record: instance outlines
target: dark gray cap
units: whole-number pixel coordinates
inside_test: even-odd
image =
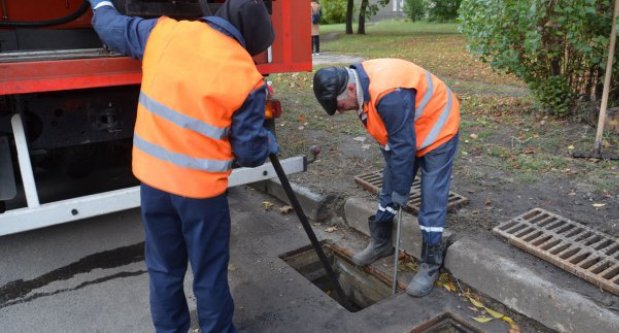
[[[333,115],[337,109],[337,97],[345,91],[349,77],[347,69],[336,67],[329,67],[318,70],[315,74],[313,80],[313,89],[317,100],[329,115]]]
[[[266,50],[272,43],[274,39],[274,32],[269,14],[263,0],[227,0],[217,12],[215,15],[228,21],[234,25],[241,34],[244,39],[248,53],[253,56]]]

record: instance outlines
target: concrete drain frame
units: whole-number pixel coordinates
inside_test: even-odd
[[[361,187],[370,192],[379,195],[382,184],[382,177],[383,179],[382,171],[373,171],[368,173],[362,174],[354,177],[354,179]],[[419,213],[421,202],[421,191],[420,174],[418,174],[411,188],[408,203],[404,210],[416,215]],[[448,205],[448,209],[453,210],[468,204],[469,199],[459,194],[450,191],[449,194]]]
[[[481,333],[484,331],[471,327],[470,325],[466,324],[464,320],[458,318],[450,313],[444,313],[424,323],[413,329],[410,333]]]
[[[320,289],[337,302],[351,312],[357,312],[363,309],[391,296],[391,288],[384,281],[370,273],[364,271],[350,262],[346,255],[340,252],[336,246],[327,241],[322,241],[321,245],[335,272],[344,292],[352,306],[347,308],[337,296],[315,251],[311,245],[283,254],[280,258]]]
[[[619,241],[603,233],[540,208],[536,208],[494,228],[495,233],[507,239],[509,243],[514,245],[525,251],[551,263],[615,295],[619,295]]]

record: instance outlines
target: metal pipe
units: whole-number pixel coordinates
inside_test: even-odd
[[[397,225],[396,239],[394,259],[393,277],[392,284],[392,293],[395,295],[397,292],[398,285],[397,281],[398,277],[398,270],[400,242],[401,235],[402,213],[402,208],[399,208],[398,212]]]
[[[322,264],[326,272],[329,279],[335,288],[335,290],[341,301],[346,307],[349,307],[349,303],[348,299],[344,293],[342,288],[325,254],[312,229],[306,216],[303,211],[301,206],[283,170],[277,155],[271,153],[269,157],[272,164],[291,204],[295,211]]]

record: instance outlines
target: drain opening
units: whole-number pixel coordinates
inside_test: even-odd
[[[280,258],[310,281],[333,299],[346,308],[349,312],[357,312],[386,298],[391,295],[391,288],[376,277],[371,274],[360,269],[334,250],[328,243],[323,243],[322,248],[337,276],[339,282],[351,306],[348,306],[340,300],[319,259],[314,250],[311,246],[304,247],[281,256]]]
[[[481,333],[481,331],[477,329],[472,327],[461,320],[457,319],[448,313],[439,316],[413,329],[410,333]]]

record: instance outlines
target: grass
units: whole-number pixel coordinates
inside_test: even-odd
[[[492,170],[503,172],[505,178],[529,184],[544,174],[553,173],[590,184],[599,191],[606,192],[619,187],[619,173],[616,162],[605,162],[594,164],[586,160],[571,159],[568,146],[575,146],[577,150],[593,146],[594,130],[585,126],[547,117],[537,111],[525,84],[514,76],[496,73],[486,64],[481,62],[467,51],[465,37],[458,33],[456,24],[413,23],[404,21],[392,20],[370,24],[367,28],[367,35],[345,35],[343,25],[321,25],[322,48],[325,52],[358,56],[367,59],[381,57],[397,57],[412,61],[426,68],[443,79],[458,94],[461,104],[461,144],[458,167],[475,181],[484,177],[484,173],[476,170],[476,163],[480,163]],[[320,145],[335,146],[344,139],[367,135],[353,113],[328,117],[314,99],[312,91],[312,73],[274,74],[271,79],[284,105],[284,116],[279,122],[278,130],[286,133],[282,136],[291,139],[282,145],[284,153],[301,153],[309,147],[303,140],[311,140],[316,135],[314,131],[325,131],[333,137]],[[605,139],[611,150],[619,144],[619,135],[606,134]],[[370,162],[374,165],[380,163],[381,155],[372,153]]]

